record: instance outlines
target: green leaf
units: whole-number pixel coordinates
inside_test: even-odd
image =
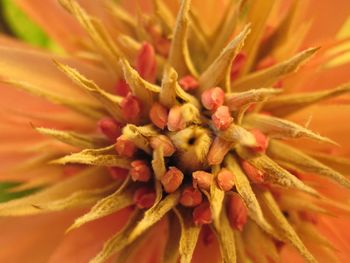
[[[59,51],[62,49],[33,21],[17,6],[13,0],[2,0],[3,14],[4,18],[11,30],[17,37],[26,42],[32,44],[36,46],[43,47],[53,51]]]

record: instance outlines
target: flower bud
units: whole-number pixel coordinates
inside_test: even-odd
[[[194,207],[198,205],[202,202],[202,193],[197,189],[192,186],[187,186],[189,187],[184,188],[181,195],[180,200],[179,199],[180,204],[186,207]]]
[[[209,202],[205,201],[206,202],[202,202],[199,206],[195,207],[192,214],[193,216],[193,220],[196,225],[210,224],[212,221],[212,215]]]
[[[164,129],[168,121],[168,109],[159,103],[154,103],[151,108],[150,111],[149,116],[153,124],[157,127],[161,129]]]
[[[224,168],[219,171],[219,172],[216,179],[219,187],[224,191],[230,191],[233,187],[235,183],[235,181],[234,174],[230,171],[227,169]]]
[[[141,112],[141,103],[138,99],[138,98],[134,96],[129,92],[125,98],[123,98],[120,104],[121,110],[125,119],[131,122],[137,122],[139,119]]]
[[[156,195],[155,191],[151,188],[147,187],[141,187],[136,190],[133,197],[134,202],[138,208],[142,209],[146,209],[152,207],[156,199]]]
[[[136,59],[135,67],[141,77],[149,82],[154,83],[156,79],[157,71],[157,63],[155,53],[153,47],[153,46],[148,43],[143,43],[143,44],[140,50]]]
[[[219,130],[224,130],[228,128],[233,121],[233,119],[230,112],[228,107],[226,106],[221,106],[216,109],[216,110],[212,115],[212,120],[215,127]]]
[[[150,180],[151,176],[151,170],[147,162],[143,160],[136,160],[132,162],[131,163],[130,175],[133,181],[137,181],[146,182]]]
[[[242,231],[245,224],[246,224],[248,216],[248,211],[246,206],[244,202],[240,196],[236,193],[231,195],[228,199],[227,206],[228,217],[231,227],[240,231]]]
[[[243,160],[241,164],[242,164],[242,167],[245,173],[248,177],[253,183],[260,184],[264,182],[264,173],[253,166],[247,161]]]
[[[268,147],[268,138],[258,129],[253,129],[250,131],[254,136],[257,144],[254,148],[253,146],[253,150],[260,153],[264,153]]]
[[[232,63],[230,75],[231,79],[231,81],[236,80],[239,75],[247,59],[247,55],[243,52],[239,52],[234,59]]]
[[[198,88],[199,84],[197,80],[192,76],[191,75],[187,75],[187,76],[182,77],[179,81],[180,86],[186,91],[191,91],[197,88]]]
[[[209,110],[216,110],[218,107],[223,105],[225,97],[225,93],[224,92],[221,88],[217,87],[213,87],[215,88],[211,88],[204,91],[201,96],[201,100],[204,107]]]
[[[193,182],[193,186],[196,188],[198,187],[201,189],[206,190],[210,190],[210,187],[212,183],[213,177],[214,176],[210,173],[209,173],[202,171],[197,171],[192,173]]]
[[[159,148],[160,146],[163,147],[163,153],[165,157],[168,157],[172,155],[175,151],[176,150],[175,147],[171,141],[167,136],[163,135],[156,135],[158,136],[151,137],[150,140],[150,144],[153,149]]]
[[[180,106],[176,105],[171,108],[169,112],[168,119],[167,128],[168,126],[169,131],[178,131],[183,129],[186,127],[186,123],[184,117],[183,119],[182,111]]]
[[[125,97],[130,92],[130,88],[126,81],[124,79],[120,79],[116,84],[115,89],[117,95]]]
[[[165,173],[161,179],[161,182],[164,188],[165,192],[169,193],[173,193],[174,192],[178,189],[182,182],[184,177],[183,173],[178,169],[175,167],[170,167],[170,169]]]
[[[98,123],[98,127],[104,135],[114,142],[121,134],[121,124],[115,121],[114,119],[106,117],[106,118],[101,119]]]
[[[117,152],[120,156],[128,157],[128,158],[132,157],[135,153],[137,149],[135,145],[132,141],[126,139],[121,136],[119,138],[118,136],[115,146],[115,148]]]

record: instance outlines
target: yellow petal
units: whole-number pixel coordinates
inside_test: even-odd
[[[160,180],[162,178],[166,171],[166,169],[163,151],[163,147],[161,146],[159,147],[158,147],[153,151],[152,168],[154,172],[156,179]]]
[[[335,171],[304,153],[295,148],[279,142],[277,141],[271,141],[267,153],[269,156],[277,161],[281,161],[292,168],[301,171],[313,173],[324,176],[335,181],[344,187],[350,189],[350,181],[346,177],[339,173]]]
[[[95,149],[87,149],[80,152],[65,156],[56,160],[51,161],[52,164],[62,164],[62,165],[70,163],[75,163],[92,165],[99,166],[118,167],[127,169],[130,168],[130,160],[121,157],[114,154],[114,145],[105,148]]]
[[[162,82],[161,90],[159,95],[159,99],[162,104],[169,108],[170,108],[176,104],[176,97],[177,93],[176,92],[178,84],[177,82],[178,76],[176,72],[173,68],[169,66],[165,66]]]
[[[32,94],[33,95],[44,98],[46,100],[59,105],[62,105],[74,111],[84,115],[93,119],[100,119],[103,115],[103,109],[98,105],[91,104],[83,102],[79,102],[66,97],[61,96],[52,92],[49,92],[45,90],[26,82],[21,81],[9,80],[1,80],[1,82],[12,85],[18,89],[23,90]]]
[[[37,127],[39,128],[34,128],[41,134],[53,137],[58,140],[65,143],[76,147],[83,148],[98,148],[104,146],[109,143],[103,138],[101,137],[94,137],[76,133],[75,132],[63,131],[53,129],[45,128]]]
[[[89,212],[76,219],[72,225],[68,228],[67,232],[77,228],[87,223],[98,219],[113,213],[133,204],[133,198],[134,188],[125,189],[127,183],[127,179],[120,188],[110,195],[100,200],[93,206]]]
[[[230,77],[229,79],[231,66],[233,60],[237,54],[241,49],[247,36],[250,32],[250,26],[247,24],[240,34],[235,37],[224,49],[219,55],[201,75],[199,79],[200,88],[196,91],[200,94],[205,90],[209,88],[217,86],[223,83],[226,90],[228,92],[231,90],[230,85]]]
[[[180,214],[180,211],[175,209],[174,210],[179,220],[181,227],[181,234],[179,246],[180,262],[183,263],[190,263],[192,258],[193,253],[196,246],[200,231],[200,226],[198,226],[194,225],[193,220],[191,216],[188,212],[189,211],[182,211]]]
[[[244,118],[243,123],[245,125],[252,128],[258,128],[264,133],[271,137],[280,138],[297,138],[304,137],[312,139],[323,142],[325,142],[338,145],[335,142],[328,138],[315,133],[306,128],[303,127],[293,122],[283,119],[271,116],[260,114],[249,114]]]
[[[84,191],[90,189],[95,189],[100,187],[104,187],[112,182],[111,177],[101,171],[104,171],[102,170],[94,168],[92,169],[88,169],[78,174],[52,186],[32,195],[19,199],[11,201],[6,203],[0,204],[0,216],[18,216],[38,214],[46,211],[38,208],[39,207],[44,206],[54,201],[63,199],[77,191]]]
[[[150,227],[163,218],[163,216],[177,205],[179,197],[180,197],[180,192],[176,192],[171,194],[170,194],[158,203],[146,211],[144,216],[137,224],[130,233],[129,237],[128,238],[128,243],[132,242],[134,240]]]
[[[315,92],[295,94],[282,95],[274,98],[269,99],[263,106],[263,110],[273,113],[274,116],[282,117],[293,113],[306,107],[324,100],[334,97],[342,95],[346,93],[350,92],[350,84],[344,84],[337,88],[328,90]]]
[[[312,195],[318,195],[317,191],[310,187],[306,185],[301,181],[293,175],[289,173],[289,172],[278,165],[267,156],[266,155],[252,156],[245,150],[237,147],[237,151],[240,156],[245,159],[251,164],[258,169],[264,172],[267,180],[271,182],[282,186],[288,188],[294,188],[308,193]]]
[[[295,247],[308,263],[317,263],[316,259],[312,255],[306,248],[292,227],[284,216],[270,192],[266,191],[262,192],[257,190],[258,197],[265,206],[268,213],[269,213],[271,220],[273,220],[274,226],[278,231],[281,236]]]
[[[318,48],[310,48],[299,53],[293,57],[285,61],[263,70],[252,73],[244,77],[233,83],[233,90],[241,91],[245,91],[254,88],[254,89],[264,87],[268,87],[273,85],[279,78],[284,76],[295,71],[304,63],[314,55]]]
[[[242,198],[248,209],[249,217],[253,220],[265,231],[270,234],[275,235],[274,231],[269,223],[265,219],[262,211],[258,201],[251,187],[248,179],[233,156],[229,154],[225,159],[225,163],[227,168],[235,175],[235,184],[237,191]]]
[[[175,69],[181,77],[185,75],[189,72],[194,76],[198,76],[197,70],[195,68],[193,64],[189,53],[187,39],[188,41],[188,35],[189,13],[191,2],[191,0],[182,0],[179,12],[178,13],[172,41],[168,61],[171,66],[175,68]]]
[[[64,65],[58,62],[55,62],[58,68],[70,78],[75,83],[79,86],[87,91],[98,100],[99,100],[106,109],[116,120],[123,121],[123,117],[121,111],[121,109],[119,105],[122,99],[121,97],[114,95],[110,94],[103,90],[99,87],[91,80],[89,80],[83,76],[76,70],[66,65]]]

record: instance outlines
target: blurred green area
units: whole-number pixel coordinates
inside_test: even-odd
[[[0,203],[9,201],[15,199],[23,197],[31,194],[36,192],[42,188],[38,188],[40,187],[27,189],[25,190],[15,191],[15,188],[21,185],[22,184],[21,182],[13,181],[8,181],[6,182],[0,182]]]
[[[60,47],[33,21],[16,5],[14,0],[0,0],[0,30],[4,33],[15,37],[34,46],[40,47],[54,51],[59,51]]]

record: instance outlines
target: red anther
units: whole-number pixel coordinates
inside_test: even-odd
[[[126,139],[121,136],[119,137],[118,137],[116,141],[115,148],[117,152],[120,156],[124,156],[129,158],[133,156],[135,153],[137,149],[135,145],[132,141]]]
[[[213,175],[210,173],[209,173],[202,171],[197,171],[192,173],[193,182],[193,186],[196,188],[198,187],[201,189],[209,191],[213,180]]]
[[[174,192],[178,189],[182,182],[184,177],[183,173],[180,170],[175,167],[170,167],[168,171],[165,173],[161,179],[161,182],[164,188],[165,192],[169,193],[173,193]]]
[[[220,171],[218,174],[216,179],[219,187],[224,191],[230,191],[233,187],[235,183],[235,178],[233,173],[227,169],[224,168],[220,170]]]
[[[245,173],[248,177],[253,183],[260,184],[264,182],[264,173],[253,166],[247,161],[243,160],[242,163],[242,167]]]
[[[122,168],[118,167],[108,167],[108,170],[111,177],[115,180],[125,180],[130,170]]]
[[[141,187],[135,191],[133,198],[134,202],[138,208],[142,209],[146,209],[152,207],[156,199],[156,195],[155,191],[151,188],[147,187]]]
[[[153,124],[157,127],[161,129],[164,129],[168,121],[168,111],[166,107],[165,107],[161,104],[156,102],[156,103],[153,104],[150,110],[149,116]]]
[[[183,189],[179,202],[180,202],[180,204],[186,207],[194,207],[198,205],[202,202],[202,193],[197,189],[191,186],[187,186],[187,187]]]
[[[267,137],[258,129],[253,129],[249,131],[254,135],[257,144],[254,148],[253,146],[253,150],[260,153],[264,153],[268,147],[269,141]]]
[[[151,170],[147,162],[143,160],[136,160],[132,162],[131,163],[130,175],[133,181],[137,181],[146,182],[150,180],[151,176]]]
[[[191,75],[187,75],[187,76],[182,77],[179,81],[180,86],[186,91],[191,91],[197,88],[198,88],[199,84],[197,80]]]
[[[138,72],[142,78],[143,78],[149,82],[154,83],[156,79],[157,71],[157,63],[154,49],[152,45],[146,42],[144,42],[140,50],[136,59],[135,67]]]
[[[225,140],[219,137],[216,137],[211,145],[207,156],[207,160],[209,165],[214,165],[222,163],[223,160],[226,155],[231,149],[231,147],[232,143],[230,142],[225,141]]]
[[[221,106],[217,108],[217,109],[212,115],[212,120],[215,127],[220,130],[224,130],[228,128],[233,121],[233,119],[230,112],[228,107],[226,106]]]
[[[102,119],[97,123],[98,127],[104,135],[114,142],[121,134],[121,127],[122,125],[113,119],[107,117]]]
[[[176,149],[172,142],[167,136],[163,135],[156,135],[158,136],[151,137],[150,140],[150,144],[153,149],[160,148],[158,147],[163,147],[163,154],[165,157],[169,157],[170,156],[174,153]]]
[[[265,59],[260,60],[256,66],[256,70],[261,70],[266,69],[276,64],[276,60],[271,56],[268,56],[264,58]]]
[[[232,63],[230,75],[231,81],[236,80],[239,75],[247,59],[247,55],[243,52],[239,52],[236,56]]]
[[[215,88],[211,88],[204,91],[201,96],[201,100],[204,107],[209,110],[215,110],[224,103],[225,95],[224,91],[219,87],[213,87]]]
[[[228,217],[231,227],[240,231],[242,231],[245,224],[246,224],[248,215],[248,211],[246,206],[244,202],[240,196],[236,193],[233,194],[228,197],[227,207]]]
[[[130,91],[130,88],[126,81],[124,79],[120,79],[116,84],[115,88],[116,92],[117,95],[125,97]]]
[[[202,202],[199,206],[195,207],[192,214],[193,216],[193,220],[196,225],[210,224],[212,221],[212,215],[209,202],[205,201],[206,202]]]
[[[183,129],[186,127],[186,123],[184,119],[181,111],[181,107],[177,105],[172,107],[169,112],[167,126],[170,131],[178,131]]]
[[[141,103],[138,98],[134,96],[129,92],[125,98],[123,98],[120,104],[121,110],[125,119],[131,122],[137,122],[139,119],[141,111]]]

